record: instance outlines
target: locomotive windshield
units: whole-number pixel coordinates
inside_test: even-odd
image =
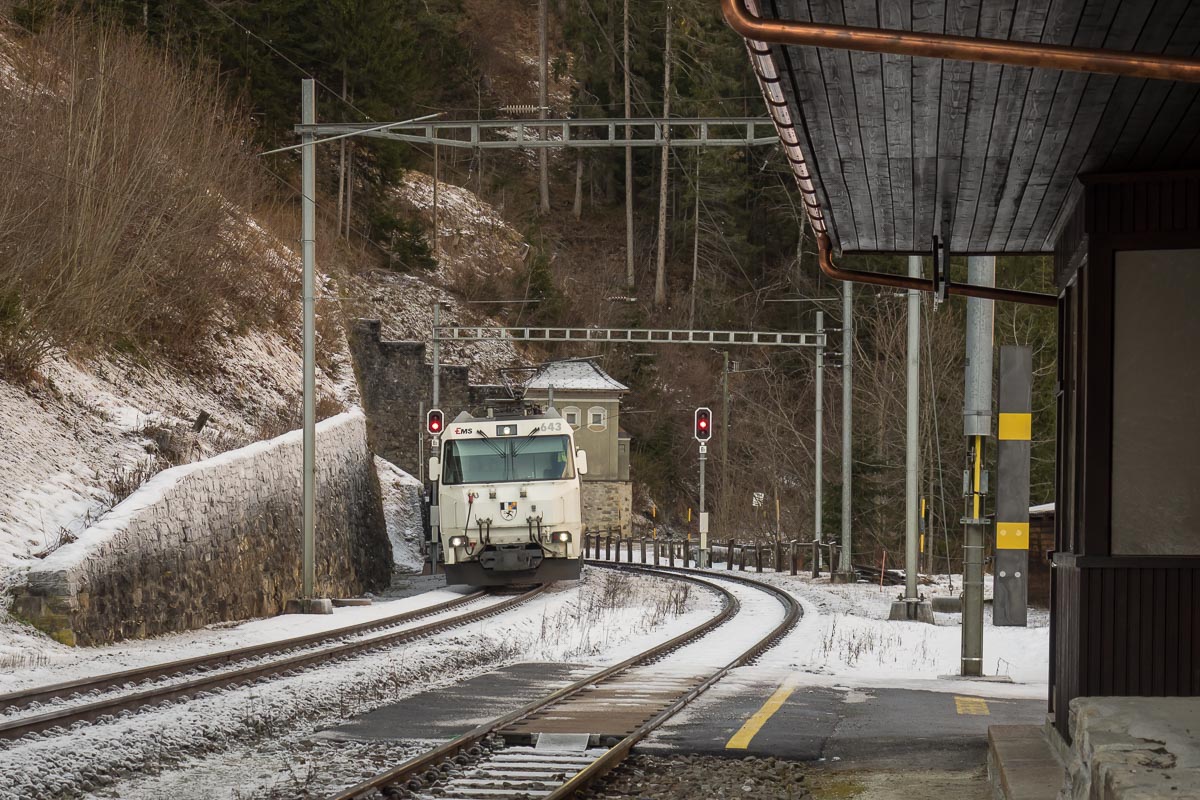
[[[444,485],[476,483],[522,482],[571,479],[575,476],[569,437],[565,436],[528,436],[512,439],[487,438],[450,440],[445,443],[442,481]]]

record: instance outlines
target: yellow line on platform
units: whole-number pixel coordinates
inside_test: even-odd
[[[959,715],[990,715],[990,711],[987,703],[984,699],[976,697],[971,697],[955,696],[955,700],[956,710]]]
[[[794,691],[795,680],[790,677],[779,686],[758,711],[752,715],[726,744],[726,749],[746,749],[754,737],[770,718],[779,710]]]

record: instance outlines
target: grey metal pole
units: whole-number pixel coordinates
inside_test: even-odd
[[[303,336],[303,478],[302,501],[303,548],[302,597],[306,601],[314,598],[315,570],[315,348],[315,156],[314,133],[307,132],[302,135],[302,256],[303,265],[302,286]],[[316,123],[314,79],[303,79],[302,84],[302,123],[310,126]]]
[[[815,445],[814,506],[814,541],[820,542],[822,538],[823,496],[823,415],[824,349],[823,344],[816,349],[815,388],[814,431]],[[822,311],[816,311],[816,333],[824,334],[824,316]]]
[[[851,574],[852,536],[851,528],[852,484],[852,422],[853,386],[852,367],[854,343],[853,300],[853,283],[843,282],[842,363],[843,382],[842,403],[843,424],[842,437],[842,480],[841,513],[842,539],[839,569],[844,579]]]
[[[440,372],[439,355],[440,337],[438,332],[440,323],[440,303],[435,301],[433,312],[432,361],[432,408],[440,408]]]
[[[919,416],[919,376],[920,316],[919,291],[909,289],[907,297],[907,388],[905,508],[906,552],[906,601],[915,602],[919,599],[918,590],[919,549],[918,536],[918,448]],[[908,271],[909,277],[922,277],[922,257],[909,255]]]
[[[731,477],[728,467],[729,459],[728,442],[729,420],[729,353],[726,349],[723,354],[722,388],[723,398],[721,428],[721,488],[722,492],[721,501],[721,519],[727,523],[731,518]],[[722,531],[727,537],[731,534],[730,530]]]
[[[708,528],[705,510],[705,468],[707,456],[707,446],[701,442],[699,450],[699,517],[698,522],[700,541],[699,567],[705,568],[710,566],[708,543]]]
[[[966,325],[966,357],[964,407],[964,435],[968,437],[970,460],[966,474],[966,513],[964,517],[964,586],[961,659],[961,674],[965,676],[981,676],[983,672],[983,559],[987,524],[983,504],[982,470],[984,438],[991,434],[992,365],[994,301],[968,297]],[[968,281],[976,285],[995,286],[995,257],[982,256],[968,258]]]

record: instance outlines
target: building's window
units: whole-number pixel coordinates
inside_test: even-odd
[[[568,424],[574,428],[579,427],[580,409],[572,407],[566,407],[563,412],[564,419]]]
[[[604,430],[607,426],[607,415],[605,410],[601,407],[591,407],[588,411],[588,427],[592,430]]]

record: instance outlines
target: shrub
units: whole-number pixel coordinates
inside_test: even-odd
[[[0,375],[11,378],[32,371],[53,348],[83,354],[112,346],[117,341],[184,354],[203,349],[217,326],[273,320],[285,271],[254,256],[260,244],[240,209],[249,206],[259,190],[246,122],[212,79],[191,71],[135,36],[68,18],[52,21],[8,51],[16,64],[14,79],[0,83],[0,154],[5,154],[5,180],[0,183]]]

